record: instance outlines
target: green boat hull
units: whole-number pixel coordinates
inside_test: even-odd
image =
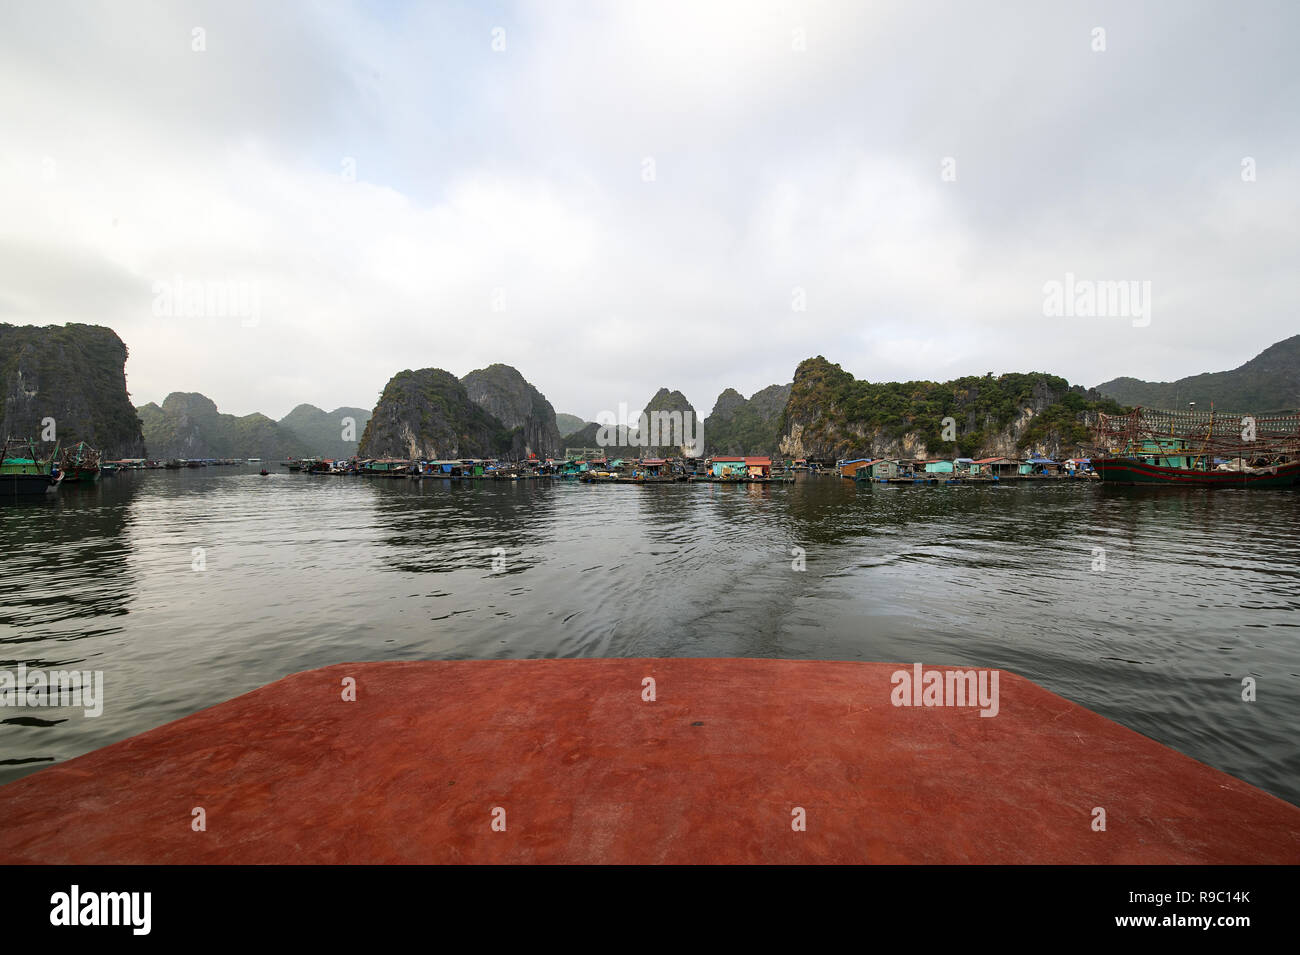
[[[68,470],[64,472],[63,484],[68,484],[83,483],[87,484],[96,482],[100,479],[101,469],[97,467],[93,468],[84,468],[77,467]]]

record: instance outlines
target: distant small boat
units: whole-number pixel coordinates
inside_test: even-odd
[[[263,468],[259,472],[260,476],[267,476],[269,475],[269,471]]]

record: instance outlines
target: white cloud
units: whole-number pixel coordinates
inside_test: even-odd
[[[820,353],[865,377],[937,378],[995,370],[1049,370],[1088,385],[1123,373],[1163,378],[1234,365],[1295,330],[1289,311],[1299,200],[1296,131],[1275,88],[1295,84],[1283,7],[1219,37],[1208,61],[1201,22],[1185,5],[1101,6],[1114,44],[1101,62],[1079,40],[1082,19],[1031,5],[981,13],[965,6],[742,3],[535,4],[501,10],[176,4],[23,7],[5,11],[0,40],[0,321],[90,321],[115,327],[130,346],[129,383],[139,403],[178,390],[202,390],[227,411],[283,414],[296,404],[368,404],[401,368],[436,366],[461,374],[496,360],[514,364],[562,410],[589,416],[623,401],[636,408],[661,385],[682,390],[706,413],[724,386],[749,392],[790,378],[799,359]],[[1044,318],[1041,285],[1069,270],[1082,277],[1151,280],[1156,301],[1151,327]],[[179,275],[188,280],[254,282],[262,292],[262,321],[155,317],[152,286]],[[1258,157],[1259,182],[1240,182],[1237,152]],[[189,49],[189,30],[203,23],[208,51]],[[957,181],[941,180],[940,160],[957,157]],[[506,50],[490,48],[495,26],[506,30]],[[655,159],[655,181],[642,179],[645,157]],[[806,294],[806,311],[791,308],[795,288]]]

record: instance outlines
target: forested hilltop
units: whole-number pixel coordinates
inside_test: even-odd
[[[1188,376],[1173,382],[1152,382],[1130,377],[1117,378],[1096,386],[1096,390],[1128,405],[1173,410],[1185,408],[1189,402],[1196,402],[1199,408],[1208,409],[1211,404],[1222,411],[1262,413],[1300,408],[1300,334],[1274,344],[1236,369]]]
[[[215,403],[203,394],[175,392],[167,396],[162,405],[149,403],[138,408],[150,456],[159,460],[178,458],[194,459],[259,457],[267,461],[318,454],[314,447],[265,415],[257,413],[242,416],[220,413]]]
[[[1122,412],[1119,403],[1044,372],[962,377],[948,382],[872,382],[859,379],[819,355],[801,362],[797,370],[788,403],[781,418],[781,453],[795,457],[842,458],[848,456],[1018,456],[1032,449],[1054,456],[1074,454],[1089,442],[1088,416],[1100,411]],[[953,418],[956,440],[944,440],[944,418]]]

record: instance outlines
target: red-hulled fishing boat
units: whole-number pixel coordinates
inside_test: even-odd
[[[1090,462],[1102,481],[1117,484],[1222,488],[1292,488],[1300,484],[1300,413],[1260,416],[1237,414],[1156,411],[1138,408],[1126,415],[1100,415],[1094,434],[1099,449]]]

